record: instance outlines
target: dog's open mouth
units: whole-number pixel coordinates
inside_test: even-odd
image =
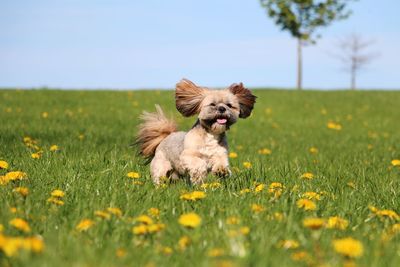
[[[226,125],[228,120],[227,119],[226,117],[218,117],[216,120],[217,123],[221,125]]]

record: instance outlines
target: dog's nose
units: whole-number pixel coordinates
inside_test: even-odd
[[[226,111],[226,108],[223,106],[219,106],[218,109],[219,112],[222,113]]]

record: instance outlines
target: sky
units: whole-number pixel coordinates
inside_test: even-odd
[[[282,32],[265,13],[258,0],[169,0],[148,0],[144,1],[132,0],[0,0],[0,81],[0,87],[36,88],[41,87],[72,89],[119,89],[172,88],[183,76],[200,85],[212,87],[224,87],[236,82],[242,82],[249,87],[293,88],[296,83],[296,40],[287,32]],[[369,51],[379,56],[358,75],[358,87],[366,89],[400,89],[400,0],[361,0],[348,4],[354,13],[348,20],[336,22],[320,31],[322,37],[315,45],[304,47],[304,87],[312,89],[326,89],[349,88],[350,75],[343,71],[341,63],[330,54],[338,52],[336,44],[339,39],[352,33],[357,33],[367,40],[375,40]]]

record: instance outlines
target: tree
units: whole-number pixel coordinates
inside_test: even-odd
[[[314,44],[320,36],[317,32],[318,29],[330,25],[333,21],[347,18],[352,13],[346,9],[346,5],[350,0],[260,0],[261,4],[267,11],[267,13],[282,30],[287,31],[295,38],[297,39],[297,88],[301,90],[302,88],[302,46],[307,43]]]
[[[339,54],[332,54],[343,63],[343,70],[350,73],[350,88],[355,91],[356,88],[356,81],[357,75],[360,71],[362,69],[378,56],[376,53],[371,53],[366,51],[375,43],[373,40],[367,40],[363,39],[360,35],[354,33],[347,36],[338,41],[337,45],[339,49]]]

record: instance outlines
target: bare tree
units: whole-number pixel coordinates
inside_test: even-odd
[[[352,90],[356,90],[356,85],[357,75],[361,70],[378,56],[378,54],[369,52],[368,51],[375,42],[374,40],[366,40],[358,34],[354,33],[339,40],[337,43],[339,50],[339,54],[331,54],[342,62],[344,71],[349,72],[351,81],[350,84]]]

